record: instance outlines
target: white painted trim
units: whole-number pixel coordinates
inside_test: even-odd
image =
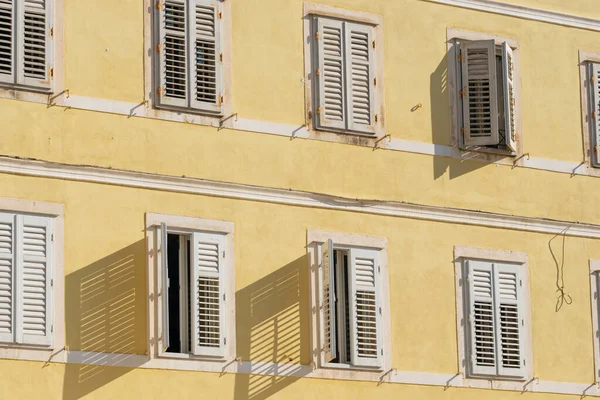
[[[600,291],[599,293],[600,285],[600,260],[589,260],[590,272],[590,294],[592,317],[593,337],[592,335],[594,354],[594,375],[596,383],[600,382],[600,328],[599,324],[600,314],[599,316],[600,309],[599,305],[600,301]]]
[[[525,391],[525,386],[533,377],[532,326],[531,320],[530,291],[528,265],[528,255],[522,252],[455,246],[454,251],[455,284],[456,296],[457,339],[458,357],[458,374],[463,378],[463,383],[471,387],[477,387]],[[524,378],[520,380],[509,380],[502,377],[495,379],[472,377],[467,377],[467,359],[468,355],[466,333],[467,327],[466,318],[467,298],[464,271],[464,259],[473,259],[486,260],[492,262],[497,261],[521,264],[522,293],[523,317],[524,322],[523,333],[523,356],[526,360]]]
[[[206,180],[110,169],[47,162],[4,157],[0,157],[0,173],[52,178],[73,181],[107,184],[129,187],[257,201],[298,206],[382,215],[433,221],[500,228],[554,234],[559,233],[575,237],[600,238],[600,225],[503,214],[407,203],[401,202],[343,198],[326,194]]]
[[[595,31],[600,31],[600,20],[546,10],[511,4],[489,0],[420,0],[428,2],[443,4],[464,8],[515,17],[566,26]]]

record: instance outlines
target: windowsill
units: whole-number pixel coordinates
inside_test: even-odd
[[[46,351],[50,352],[54,350],[54,346],[41,346],[22,344],[21,344],[0,343],[0,349],[5,349],[24,350],[45,351]]]
[[[221,357],[199,356],[191,354],[181,353],[177,353],[159,352],[157,358],[164,359],[190,360],[196,361],[217,362],[225,362],[226,360]]]
[[[383,371],[383,367],[371,367],[355,366],[350,364],[338,363],[325,363],[319,367],[321,368],[330,370],[334,369],[344,371],[358,371],[375,372],[379,372]]]
[[[516,157],[519,155],[515,152],[507,149],[500,149],[492,148],[484,146],[466,146],[462,145],[464,146],[460,146],[460,150],[464,152],[474,152],[481,153],[498,155],[508,157]]]
[[[217,112],[213,112],[205,110],[199,109],[179,107],[174,106],[162,105],[154,104],[154,108],[157,110],[162,110],[167,111],[174,112],[178,114],[187,114],[196,116],[200,116],[212,118],[221,119],[225,114],[221,111]]]
[[[486,381],[490,381],[498,383],[501,382],[525,382],[527,379],[524,377],[496,376],[480,375],[467,375],[466,378],[467,379]]]
[[[12,91],[26,92],[39,93],[49,95],[53,94],[55,92],[50,88],[39,88],[30,86],[15,84],[11,84],[3,82],[0,85],[0,89]]]

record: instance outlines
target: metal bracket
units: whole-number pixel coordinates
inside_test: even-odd
[[[517,165],[517,162],[522,159],[522,158],[527,157],[527,160],[531,159],[530,158],[530,154],[528,153],[524,153],[524,154],[515,159],[513,163],[513,167],[514,169]]]

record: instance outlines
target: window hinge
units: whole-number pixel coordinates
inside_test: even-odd
[[[163,10],[164,8],[164,4],[160,1],[158,1],[156,5],[156,8],[159,10]]]
[[[157,92],[161,97],[163,94],[163,90],[160,86],[157,90]]]
[[[590,83],[593,84],[595,83],[595,78],[593,75],[590,79]]]
[[[380,274],[381,270],[380,265],[378,265],[378,271]]]
[[[223,297],[223,301],[226,301],[226,295],[224,292]]]
[[[160,43],[158,44],[157,45],[157,52],[160,53],[161,51],[161,49],[162,47]]]
[[[227,343],[226,337],[224,337],[224,345],[228,344]]]
[[[593,149],[594,153],[597,154],[598,152],[598,147],[596,144]]]
[[[319,40],[319,36],[320,36],[318,31],[316,32],[315,33],[315,39],[318,40]]]
[[[374,86],[376,86],[377,83],[376,76],[373,81]]]
[[[463,128],[465,127],[461,128],[461,134],[463,134],[463,136],[466,132],[465,128]]]
[[[375,114],[374,117],[375,124],[376,123],[378,122],[378,114]]]
[[[592,114],[592,119],[596,119],[597,118],[597,114],[596,111],[593,111]]]
[[[55,241],[54,240],[54,235],[52,232],[51,236],[50,240],[51,238],[51,242]]]
[[[320,114],[322,113],[322,107],[319,106],[317,109],[317,113]]]
[[[458,60],[459,62],[463,60],[463,58],[462,54],[459,54],[458,56]]]
[[[519,280],[520,286],[522,287],[523,286],[522,281],[523,280]]]
[[[383,352],[383,347],[381,350],[381,355],[382,357],[384,353]]]
[[[223,258],[225,258],[226,252],[225,254],[225,250],[223,250],[222,255]]]
[[[222,12],[219,11],[217,15],[218,20],[219,19],[222,19]]]
[[[53,332],[53,325],[51,325],[51,330],[50,328],[52,334]]]
[[[465,94],[465,90],[463,89],[459,91],[460,98],[463,98]]]
[[[53,37],[54,35],[54,29],[52,26],[50,29],[50,36]]]
[[[374,39],[372,42],[372,46],[374,50],[376,47],[376,43]]]
[[[320,76],[320,68],[317,68],[315,72],[316,75],[319,76]]]
[[[382,309],[383,308],[379,307],[379,314],[382,315]]]
[[[223,103],[224,102],[224,98],[221,94],[220,96],[219,100],[220,98],[220,103]]]
[[[221,63],[222,61],[223,63],[223,53],[220,53],[219,58]]]
[[[54,281],[52,278],[50,281],[50,286],[53,287],[53,283]]]
[[[54,75],[54,68],[50,68],[50,75],[53,79]]]

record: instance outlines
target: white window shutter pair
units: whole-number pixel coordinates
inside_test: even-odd
[[[519,266],[515,265],[482,261],[468,260],[466,266],[468,273],[468,311],[470,371],[474,375],[524,377],[524,367],[522,339],[523,335],[523,318],[522,291]]]
[[[500,141],[500,135],[498,121],[499,116],[498,97],[498,91],[502,90],[504,94],[503,99],[504,103],[505,143],[510,150],[516,151],[516,136],[517,138],[514,55],[511,48],[505,41],[502,45],[502,71],[496,71],[496,47],[494,39],[481,41],[465,42],[461,44],[462,69],[462,79],[463,87],[461,94],[463,101],[463,118],[464,142],[466,146],[497,145]],[[497,74],[503,74],[504,88],[498,88],[497,79]]]
[[[594,166],[600,167],[600,89],[600,64],[596,63],[592,63],[590,68],[591,77],[590,81],[591,93],[591,102],[592,102],[590,123],[592,126],[592,135],[594,142],[593,154],[591,156]]]
[[[189,108],[212,113],[220,113],[222,108],[222,62],[221,39],[221,14],[218,0],[166,0],[159,3],[158,22],[158,76],[157,105],[170,107]]]
[[[374,42],[375,35],[373,26],[319,17],[315,17],[316,60],[313,75],[316,81],[316,127],[320,128],[368,134],[374,134],[376,130],[376,113],[375,80],[376,76]]]
[[[52,251],[51,238],[52,224],[49,218],[8,214],[0,214],[0,342],[30,345],[52,346]]]
[[[52,76],[52,25],[51,0],[0,0],[0,82],[44,89],[50,89]]]

